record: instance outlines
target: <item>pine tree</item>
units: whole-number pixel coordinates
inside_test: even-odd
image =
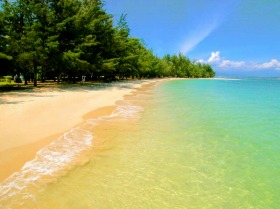
[[[182,54],[174,55],[167,55],[160,59],[153,52],[142,40],[130,36],[130,31],[126,19],[126,15],[122,15],[115,27],[113,24],[113,16],[106,13],[104,9],[102,0],[17,0],[13,1],[3,1],[2,5],[3,11],[0,11],[0,65],[5,66],[11,65],[10,69],[16,69],[15,74],[23,74],[27,83],[29,75],[32,75],[35,87],[39,76],[43,82],[46,77],[55,79],[59,82],[61,78],[69,81],[74,82],[83,75],[97,79],[101,79],[109,81],[117,79],[138,78],[171,77],[214,77],[215,73],[210,65],[192,62]],[[9,71],[0,72],[3,74]]]
[[[6,54],[7,50],[8,38],[7,31],[5,27],[4,20],[4,14],[0,9],[0,64],[1,68],[0,75],[5,75],[9,73],[9,65],[10,65],[13,58],[13,57]]]

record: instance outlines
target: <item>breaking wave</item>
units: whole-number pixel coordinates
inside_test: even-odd
[[[127,120],[139,116],[140,111],[143,111],[143,107],[131,105],[129,101],[123,100],[119,102],[122,104],[117,106],[110,116],[103,116],[96,119],[90,119],[82,125],[71,130],[47,146],[38,151],[34,159],[28,162],[22,167],[20,171],[16,172],[10,176],[0,184],[0,208],[2,207],[9,208],[18,207],[25,202],[34,202],[34,197],[33,193],[44,185],[55,181],[60,177],[65,175],[72,169],[87,162],[88,160],[86,156],[88,152],[92,149],[94,136],[92,132],[93,128],[102,121],[109,121],[118,119]]]

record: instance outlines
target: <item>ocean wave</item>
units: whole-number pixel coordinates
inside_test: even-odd
[[[80,163],[80,158],[82,154],[92,146],[93,135],[89,131],[83,130],[79,128],[75,128],[70,131],[66,133],[61,137],[42,149],[38,151],[34,159],[28,162],[22,167],[20,171],[16,172],[9,177],[3,182],[0,185],[0,206],[4,206],[5,202],[10,200],[16,196],[21,193],[29,193],[28,198],[31,199],[33,198],[30,191],[35,188],[55,180],[59,177],[64,175],[71,169],[75,166]],[[19,199],[25,199],[28,197],[25,195],[19,197]]]
[[[128,119],[134,117],[140,112],[144,110],[143,107],[139,106],[117,106],[116,110],[113,113],[114,116],[119,116],[125,119]]]
[[[102,121],[109,121],[117,119],[121,119],[125,120],[133,118],[137,118],[137,114],[144,109],[140,106],[134,106],[128,101],[122,100],[112,113],[111,115],[100,117],[96,119],[90,119],[82,125],[71,130],[44,148],[38,151],[34,159],[28,162],[22,167],[20,171],[14,173],[0,184],[0,208],[4,206],[7,208],[13,208],[13,204],[17,206],[17,204],[28,201],[33,202],[34,197],[33,190],[36,190],[42,186],[54,181],[60,177],[67,174],[70,170],[84,162],[85,158],[85,153],[91,149],[93,145],[93,139],[94,137],[92,131],[95,125],[99,124]]]
[[[210,78],[213,80],[228,80],[233,81],[238,80],[236,81],[241,80],[243,79],[235,78],[230,78],[222,77],[218,77],[216,78]]]

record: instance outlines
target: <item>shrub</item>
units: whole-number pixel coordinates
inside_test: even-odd
[[[5,82],[11,83],[13,77],[8,75],[9,76],[4,76],[4,78]]]

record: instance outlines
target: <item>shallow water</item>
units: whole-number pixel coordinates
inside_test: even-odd
[[[163,82],[127,97],[125,101],[119,101],[115,110],[111,116],[90,120],[79,128],[83,130],[77,135],[77,129],[72,133],[70,142],[75,142],[76,137],[87,141],[80,141],[84,151],[79,151],[81,146],[77,143],[71,147],[69,152],[63,153],[61,157],[55,158],[57,164],[66,163],[70,158],[70,162],[60,170],[52,173],[53,178],[45,178],[50,181],[42,183],[42,178],[37,176],[39,180],[29,179],[27,189],[16,188],[1,196],[0,203],[6,207],[19,208],[153,208],[278,208],[280,191],[280,156],[279,152],[280,144],[280,80],[254,80],[245,79],[241,80],[180,80]],[[10,180],[10,186],[18,183]],[[22,180],[28,176],[21,176]],[[55,152],[55,157],[60,154]]]

